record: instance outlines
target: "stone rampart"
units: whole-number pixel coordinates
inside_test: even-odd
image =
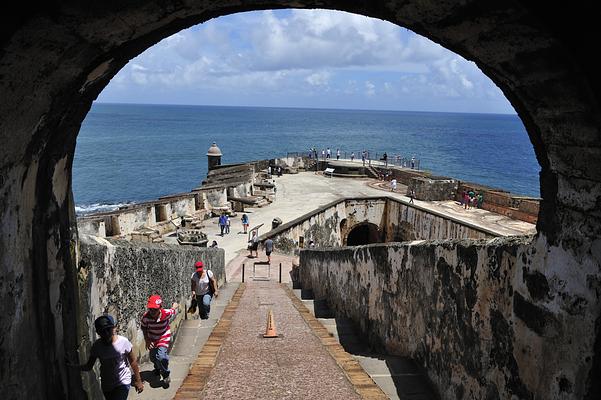
[[[194,263],[200,260],[214,272],[219,285],[225,284],[225,255],[223,249],[202,248],[187,246],[133,242],[82,235],[79,242],[78,261],[79,310],[80,341],[79,345],[81,361],[87,360],[91,343],[96,338],[93,323],[94,319],[106,311],[117,319],[119,334],[126,336],[132,342],[135,354],[142,359],[148,357],[140,327],[140,319],[146,308],[147,298],[153,294],[161,295],[167,308],[174,302],[182,304],[181,311],[185,309],[186,300],[189,305],[190,285],[190,277],[194,271]],[[97,389],[96,379],[83,373],[86,377],[88,390],[93,394]],[[181,312],[171,325],[172,331],[177,335],[177,329],[185,313]]]
[[[339,247],[346,244],[345,240],[349,232],[357,225],[367,223],[377,225],[382,241],[393,242],[420,240],[473,238],[472,239],[492,238],[499,235],[494,232],[444,215],[391,197],[367,197],[365,198],[349,198],[337,200],[278,227],[260,236],[259,241],[272,237],[279,252],[292,253],[305,246],[312,240],[317,247]]]
[[[317,299],[326,299],[337,315],[352,318],[373,346],[394,354],[415,358],[425,369],[438,389],[442,399],[470,398],[475,399],[532,399],[583,398],[581,392],[592,357],[591,352],[599,306],[596,292],[588,287],[599,284],[593,277],[596,269],[590,265],[575,266],[566,261],[565,269],[546,268],[549,261],[545,249],[529,237],[514,238],[472,241],[438,241],[398,244],[379,244],[349,248],[304,250],[300,252],[300,280],[303,288],[312,289]],[[590,275],[583,271],[573,272],[573,268],[586,269]],[[558,252],[553,258],[565,259]]]

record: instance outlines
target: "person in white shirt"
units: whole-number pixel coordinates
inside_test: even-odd
[[[217,284],[212,271],[207,269],[205,272],[203,261],[195,262],[196,272],[191,275],[191,284],[192,298],[196,300],[200,317],[202,319],[208,319],[210,311],[210,306],[212,298],[218,296]]]

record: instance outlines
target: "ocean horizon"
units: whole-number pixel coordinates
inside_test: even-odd
[[[115,103],[95,103],[83,122],[77,141],[73,169],[73,189],[77,213],[84,213],[112,209],[125,204],[155,199],[161,196],[189,191],[200,185],[207,172],[206,151],[215,141],[223,153],[222,163],[226,164],[285,156],[289,152],[308,152],[310,148],[330,148],[334,155],[337,148],[348,154],[366,149],[372,154],[387,152],[388,156],[417,157],[422,168],[436,175],[451,177],[533,197],[539,197],[538,165],[527,132],[516,114],[457,113],[448,112],[279,107],[174,105]]]

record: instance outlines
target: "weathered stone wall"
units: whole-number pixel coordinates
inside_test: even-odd
[[[458,185],[458,181],[449,178],[441,179],[415,177],[417,178],[412,178],[407,190],[407,194],[409,194],[411,189],[414,189],[416,199],[427,201],[438,201],[454,199]]]
[[[215,273],[219,286],[225,282],[224,250],[189,246],[176,246],[163,244],[141,243],[87,236],[82,236],[79,245],[78,263],[79,315],[81,330],[79,347],[82,361],[87,360],[90,344],[96,338],[92,321],[106,311],[117,319],[119,333],[129,338],[133,345],[134,353],[143,359],[147,356],[142,333],[139,327],[140,318],[145,310],[147,298],[153,294],[161,295],[167,308],[174,302],[182,304],[182,312],[189,301],[190,289],[190,277],[195,270],[194,263],[200,260]],[[181,312],[171,325],[172,330],[177,334],[177,328],[185,313]],[[89,389],[93,394],[97,389],[94,377],[87,379]]]
[[[383,242],[421,240],[471,238],[475,239],[490,238],[497,236],[494,232],[444,216],[418,206],[413,206],[393,198],[383,197],[378,198],[343,199],[335,201],[302,216],[260,236],[259,240],[263,241],[269,237],[273,239],[278,252],[293,253],[298,250],[301,236],[306,247],[311,239],[317,247],[339,247],[346,244],[346,238],[349,232],[358,225],[366,223],[377,225]]]
[[[551,259],[540,241],[532,243],[530,238],[498,238],[488,241],[439,241],[403,244],[381,244],[334,250],[318,249],[300,251],[300,277],[303,288],[312,288],[317,299],[326,299],[336,313],[353,319],[371,344],[392,353],[412,357],[423,365],[444,399],[468,398],[473,399],[555,399],[582,398],[592,355],[592,344],[599,311],[599,278],[593,278],[594,265],[582,266],[583,274],[570,274],[559,279],[557,271],[550,271]]]

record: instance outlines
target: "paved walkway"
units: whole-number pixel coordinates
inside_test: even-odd
[[[356,399],[360,398],[346,376],[309,327],[293,305],[291,300],[282,287],[274,282],[249,282],[232,321],[230,330],[224,341],[216,364],[200,397],[204,399],[305,399],[310,398],[333,399]],[[266,339],[261,336],[266,330],[267,312],[273,310],[278,338]]]

